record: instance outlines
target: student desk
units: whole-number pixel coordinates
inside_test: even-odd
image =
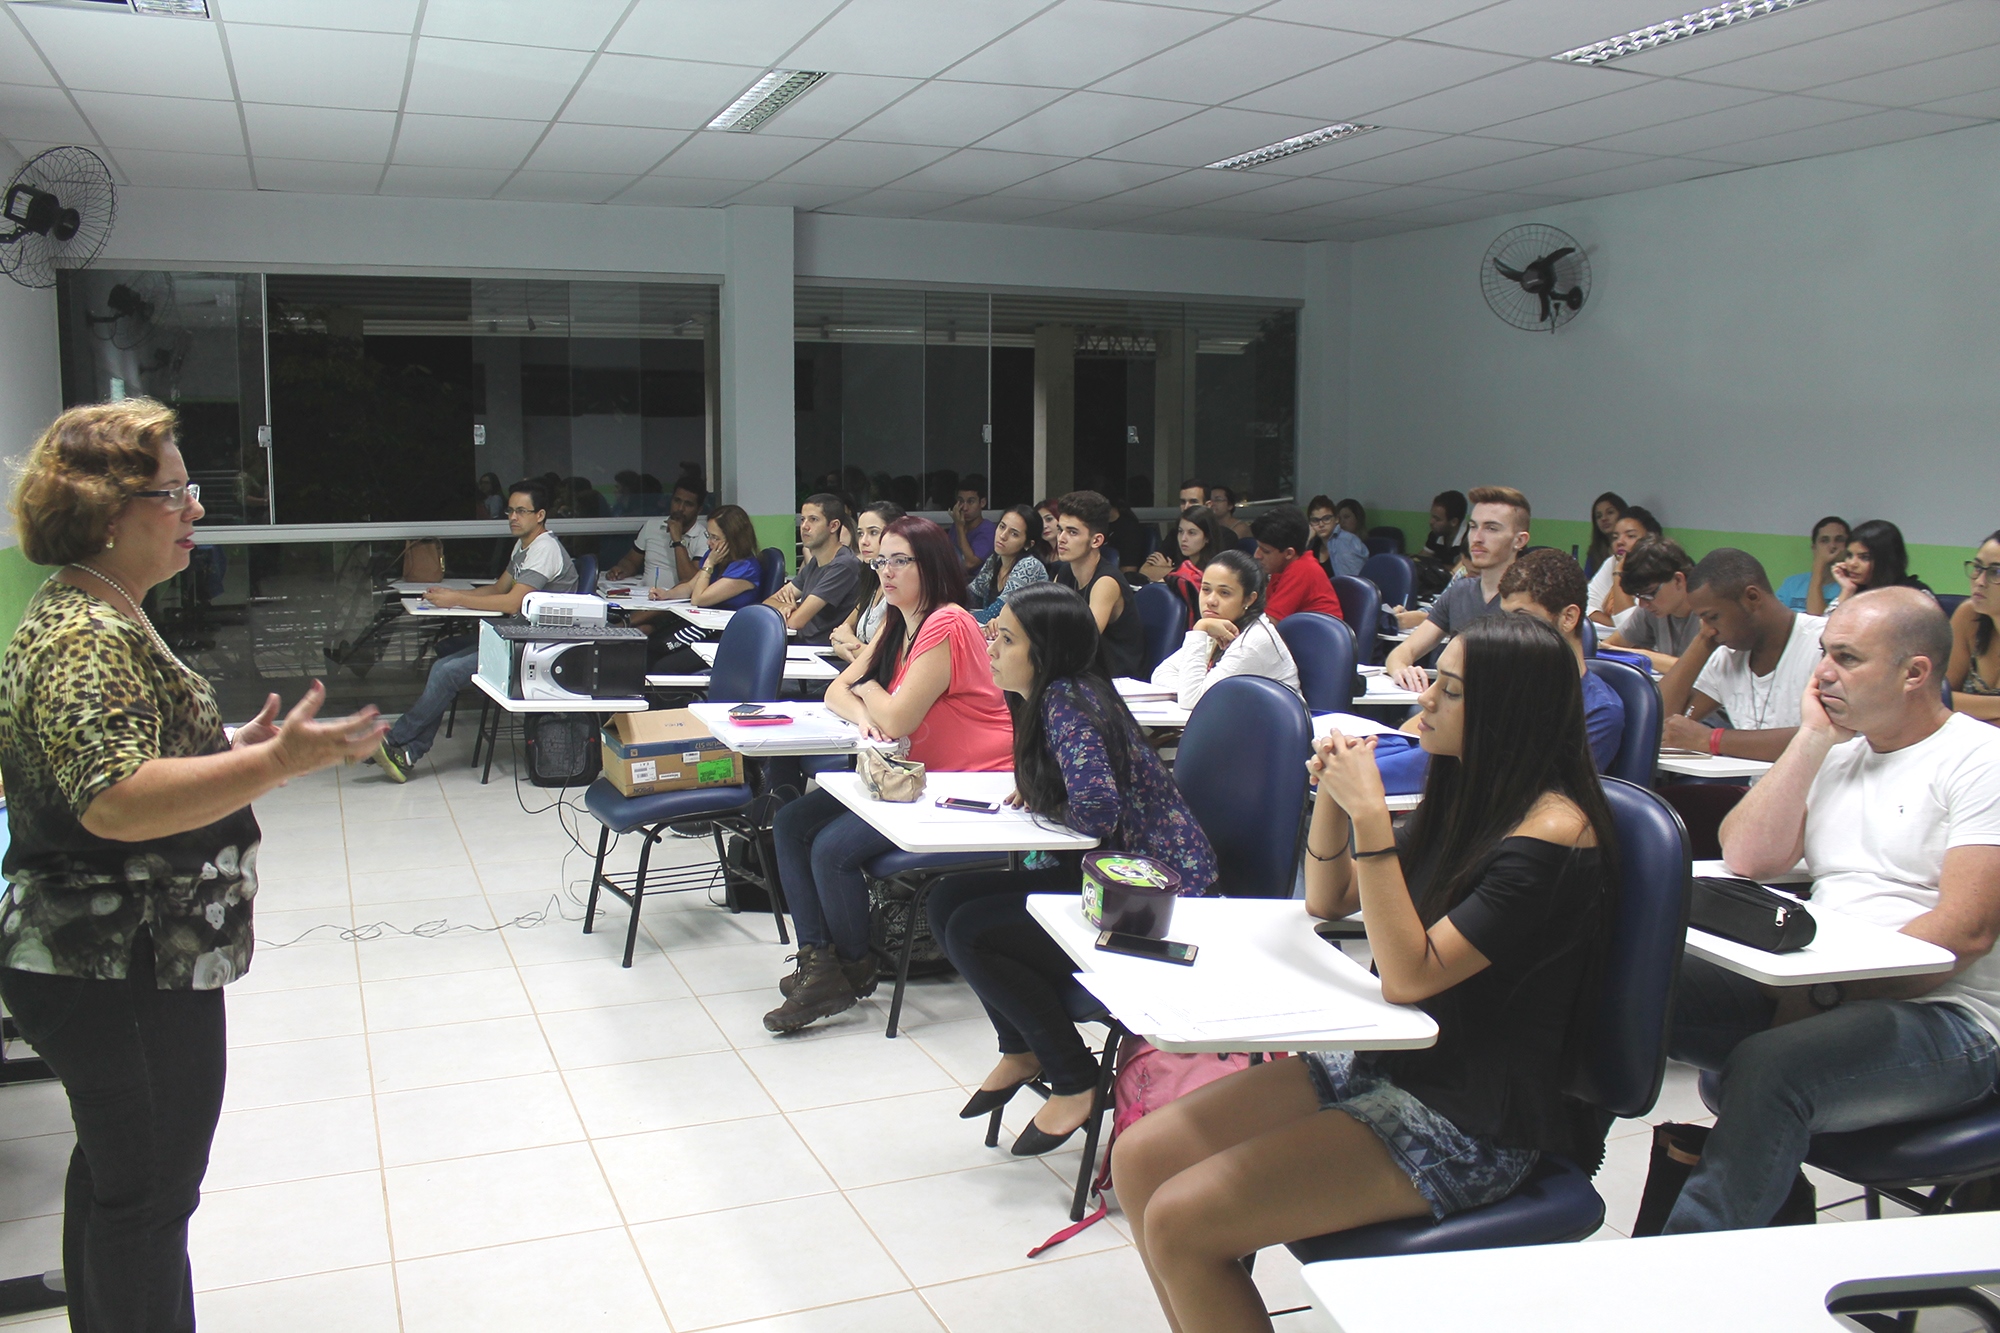
[[[822,647],[788,645],[782,676],[783,681],[798,683],[828,683],[836,679],[847,664],[835,660],[829,661],[825,655],[831,650]],[[710,677],[705,673],[686,674],[650,674],[644,680],[649,688],[706,688]],[[712,666],[719,646],[712,642],[701,642],[689,646]]]
[[[698,608],[689,600],[653,600],[641,592],[634,595],[606,597],[607,605],[628,611],[669,611],[685,621],[702,629],[719,632],[727,627],[736,612],[717,608]]]
[[[1661,754],[1657,760],[1657,768],[1663,772],[1692,777],[1726,779],[1759,777],[1773,766],[1771,761],[1725,756]]]
[[[792,724],[772,726],[741,726],[730,721],[729,712],[736,704],[696,702],[687,707],[728,749],[752,758],[796,757],[835,754],[853,754],[864,748],[893,749],[893,743],[863,740],[859,728],[819,701],[781,700],[764,703],[765,709],[794,718]]]
[[[406,613],[412,616],[425,617],[469,618],[497,618],[505,614],[499,611],[452,607],[441,607],[432,605],[415,596],[402,596],[401,601]]]
[[[869,799],[857,773],[818,774],[818,784],[900,848],[913,854],[1010,853],[1034,851],[1084,851],[1096,847],[1098,839],[1005,804],[993,814],[939,808],[936,801],[948,797],[1001,802],[1016,789],[1012,771],[996,772],[927,772],[925,793],[914,803],[893,803]]]
[[[1344,1333],[1685,1333],[1689,1330],[1755,1330],[1759,1333],[1833,1333],[1848,1327],[1826,1311],[1831,1298],[2000,1282],[2000,1218],[1991,1213],[1679,1235],[1595,1243],[1562,1244],[1313,1263],[1301,1275],[1315,1305]]]
[[[1950,950],[1831,909],[1810,907],[1816,926],[1815,939],[1802,949],[1784,954],[1767,952],[1689,927],[1685,951],[1764,984],[1792,986],[1949,972],[1956,960]],[[1695,861],[1694,874],[1699,877],[1728,877],[1732,874],[1721,861]],[[1770,881],[1776,883],[1804,883],[1807,877],[1798,870]]]
[[[1076,895],[1038,894],[1028,897],[1029,911],[1078,966],[1085,986],[1097,975],[1147,991],[1151,1002],[1132,1003],[1113,995],[1106,1005],[1125,1026],[1161,1049],[1173,1051],[1254,1052],[1404,1049],[1427,1047],[1436,1041],[1437,1025],[1422,1009],[1384,1002],[1377,979],[1335,945],[1317,936],[1302,901],[1286,899],[1181,898],[1175,905],[1168,937],[1200,948],[1195,964],[1185,967],[1096,950],[1097,930],[1086,922]],[[1228,995],[1235,1011],[1224,1020],[1203,1014],[1219,995]],[[1162,1019],[1176,1026],[1176,1031],[1161,1031]]]
[[[496,707],[483,709],[475,744],[474,765],[480,764],[480,747],[484,745],[486,753],[480,784],[487,784],[498,735],[501,712],[513,714],[645,712],[652,706],[644,698],[597,698],[568,700],[516,699],[508,697],[483,677],[475,673],[471,683]]]
[[[390,583],[389,587],[397,597],[419,597],[431,587],[442,587],[464,591],[469,591],[483,585],[478,580],[459,578],[445,578],[432,583],[397,580]]]

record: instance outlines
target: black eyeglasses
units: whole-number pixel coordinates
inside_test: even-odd
[[[1976,560],[1966,560],[1963,567],[1969,582],[1985,581],[1990,582],[2000,581],[2000,564],[1985,565]]]
[[[133,492],[134,497],[157,498],[165,500],[165,507],[171,511],[183,510],[191,503],[198,503],[201,487],[196,483],[184,483],[161,489],[150,489]]]

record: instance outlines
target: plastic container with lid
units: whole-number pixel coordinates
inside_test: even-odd
[[[1115,852],[1092,852],[1082,860],[1082,904],[1085,917],[1095,928],[1151,938],[1166,937],[1181,884],[1177,871],[1149,858]]]

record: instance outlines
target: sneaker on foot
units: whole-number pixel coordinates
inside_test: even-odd
[[[379,745],[374,759],[392,781],[399,784],[407,781],[409,768],[412,762],[403,751],[390,745],[385,738]]]

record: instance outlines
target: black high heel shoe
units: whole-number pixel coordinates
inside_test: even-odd
[[[1019,1090],[1033,1080],[1034,1075],[1003,1088],[994,1090],[979,1089],[975,1092],[959,1114],[960,1118],[969,1120],[988,1115],[1007,1104]]]
[[[1024,1129],[1011,1149],[1012,1155],[1019,1157],[1027,1157],[1043,1155],[1060,1147],[1077,1132],[1077,1127],[1061,1135],[1055,1135],[1042,1130],[1031,1121]]]

